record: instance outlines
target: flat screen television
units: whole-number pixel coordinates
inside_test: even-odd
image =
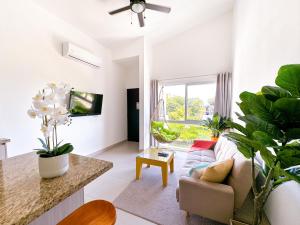
[[[83,92],[77,91],[71,91],[70,94],[69,106],[69,110],[70,112],[72,117],[81,116],[101,115],[102,108],[103,96],[102,94],[96,94]]]

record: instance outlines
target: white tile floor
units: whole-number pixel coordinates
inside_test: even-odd
[[[85,187],[85,202],[87,202],[96,199],[102,199],[107,200],[112,202],[129,184],[129,183],[135,179],[135,158],[138,153],[138,143],[130,142],[124,142],[126,143],[117,146],[103,153],[94,157],[101,159],[113,162],[114,165],[112,169]],[[154,225],[154,224],[128,213],[121,210],[117,209],[117,221],[116,225]]]

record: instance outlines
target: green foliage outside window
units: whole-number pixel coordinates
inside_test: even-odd
[[[182,96],[175,96],[167,95],[166,98],[166,110],[168,118],[168,120],[177,121],[184,121],[185,119],[185,98]],[[206,109],[202,100],[198,98],[189,98],[187,104],[187,120],[194,120],[198,121],[202,119],[206,111]]]
[[[188,147],[195,139],[198,139],[209,140],[211,136],[211,131],[207,128],[203,126],[191,124],[183,124],[173,123],[169,123],[169,127],[173,129],[174,130],[180,130],[180,135],[178,139],[177,140],[177,145],[178,143],[179,142],[183,142],[179,145]]]
[[[183,121],[185,118],[185,111],[184,107],[185,101],[184,97],[180,96],[173,96],[167,95],[166,98],[166,111],[168,116],[168,120],[181,121]]]
[[[198,98],[190,98],[189,100],[188,98],[187,110],[187,114],[188,120],[198,120],[196,121],[202,120],[203,117],[206,111],[206,109],[202,100]]]

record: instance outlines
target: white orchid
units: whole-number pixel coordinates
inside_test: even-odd
[[[52,127],[51,126],[47,126],[43,124],[42,124],[41,128],[41,132],[42,132],[45,138],[49,138],[50,136],[52,131]]]
[[[54,83],[49,83],[46,88],[39,92],[33,97],[32,108],[27,111],[28,115],[32,118],[38,117],[42,119],[43,123],[42,124],[41,130],[46,140],[46,144],[50,150],[50,145],[51,141],[50,140],[52,137],[53,149],[56,142],[57,145],[57,134],[56,130],[58,125],[70,125],[71,121],[67,107],[66,102],[66,97],[70,90],[69,85],[62,83],[58,85]]]
[[[30,108],[27,112],[27,113],[30,117],[34,119],[35,117],[36,119],[37,114],[35,110],[31,109]]]
[[[57,85],[54,83],[49,83],[47,86],[52,89],[53,89],[53,90],[57,88]]]
[[[40,92],[32,98],[34,101],[42,101],[43,99],[43,94],[42,96],[41,92]]]

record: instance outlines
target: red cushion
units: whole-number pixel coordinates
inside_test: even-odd
[[[216,143],[215,141],[201,140],[195,140],[194,143],[191,148],[193,150],[204,150],[211,149]]]

